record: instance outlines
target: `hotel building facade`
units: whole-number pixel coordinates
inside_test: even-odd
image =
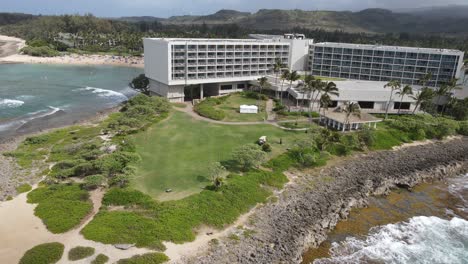
[[[300,34],[286,34],[282,36],[260,35],[250,35],[251,39],[200,39],[154,38],[144,39],[145,57],[145,75],[150,79],[150,89],[153,94],[166,97],[173,102],[182,102],[186,100],[226,94],[243,90],[254,83],[259,78],[264,76],[275,77],[273,67],[277,58],[290,69],[317,76],[342,78],[348,81],[369,81],[369,85],[380,85],[373,89],[369,89],[367,98],[361,98],[361,101],[371,101],[376,98],[372,94],[381,89],[385,82],[398,79],[403,84],[413,85],[416,89],[420,79],[428,73],[432,73],[432,78],[428,85],[435,88],[454,78],[462,78],[464,52],[454,50],[370,45],[335,43],[316,43]],[[276,87],[279,82],[274,78],[273,88],[294,96],[297,91]],[[366,97],[366,91],[361,91],[360,96]]]

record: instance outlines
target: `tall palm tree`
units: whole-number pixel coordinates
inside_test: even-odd
[[[292,83],[299,80],[300,79],[300,75],[296,72],[298,71],[293,71],[288,75],[288,79],[290,82],[289,89],[292,89]]]
[[[329,82],[325,84],[322,90],[320,91],[324,94],[329,95],[339,96],[339,90],[337,86],[334,82]]]
[[[447,96],[448,92],[449,89],[447,84],[443,84],[434,91],[434,93],[437,97],[436,108],[436,113],[439,113],[438,108],[440,104],[440,101],[442,97]]]
[[[389,99],[387,103],[385,114],[385,119],[389,118],[388,117],[388,113],[389,107],[393,97],[393,95],[395,91],[400,89],[401,88],[401,84],[400,81],[396,80],[392,80],[383,87],[385,88],[390,87],[391,91]]]
[[[449,101],[450,102],[452,100],[453,96],[453,92],[454,90],[458,90],[463,89],[456,83],[458,83],[458,79],[454,78],[455,79],[451,79],[447,84],[447,92],[446,96],[449,97],[446,99],[448,99],[446,104],[444,104],[442,111],[443,114],[445,111],[445,109]]]
[[[427,85],[430,81],[432,78],[432,73],[428,73],[422,77],[419,81],[419,85],[420,84],[422,85],[420,86],[427,87]]]
[[[400,102],[398,110],[398,114],[400,114],[401,108],[401,107],[403,100],[404,96],[406,96],[413,95],[413,91],[411,86],[410,85],[406,85],[404,88],[396,92],[397,93],[395,94],[400,96]]]
[[[272,86],[271,85],[269,82],[267,77],[265,76],[264,76],[260,78],[259,77],[258,82],[260,90],[260,93],[262,93],[262,91],[264,88],[268,88]]]
[[[350,117],[353,116],[361,117],[361,112],[360,107],[358,103],[350,102],[346,102],[344,106],[343,111],[346,115],[345,122],[343,129],[344,132],[346,128],[346,126],[350,126]]]
[[[281,90],[280,88],[281,93],[280,100],[282,105],[283,101],[283,96],[282,96],[284,84],[285,80],[289,80],[289,77],[291,73],[289,70],[290,69],[285,69],[282,74],[280,78],[282,79]]]
[[[320,98],[320,103],[319,112],[320,114],[320,107],[323,111],[323,115],[325,115],[325,113],[328,109],[328,108],[332,103],[332,101],[330,95],[326,93],[323,93]],[[328,126],[327,121],[325,125],[327,128]],[[320,117],[320,123],[321,121],[321,115]]]
[[[414,115],[419,106],[424,103],[431,102],[434,97],[434,91],[431,89],[427,87],[423,87],[416,95],[410,96],[412,99],[416,101],[416,104],[414,109],[412,113]]]
[[[279,74],[284,67],[285,69],[285,64],[283,64],[280,58],[276,58],[273,67],[273,71],[274,71],[276,75],[276,79],[275,82],[276,86],[278,86],[278,82]],[[278,98],[278,92],[276,89],[276,98]]]

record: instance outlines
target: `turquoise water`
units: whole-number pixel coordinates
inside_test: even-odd
[[[17,134],[32,132],[54,126],[69,124],[93,115],[100,111],[113,107],[126,100],[136,93],[127,86],[132,78],[143,72],[142,69],[124,67],[104,66],[35,65],[27,64],[5,64],[0,66],[0,139]]]

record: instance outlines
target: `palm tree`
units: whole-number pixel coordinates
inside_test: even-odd
[[[330,95],[328,93],[324,93],[320,98],[320,103],[319,112],[320,114],[320,108],[324,109],[323,110],[323,114],[324,116],[327,109],[328,111],[328,107],[332,104],[332,101]],[[327,121],[325,125],[327,128],[328,124]],[[320,123],[321,121],[321,115],[320,117]]]
[[[258,82],[260,90],[260,93],[262,93],[262,91],[264,88],[268,88],[272,86],[271,85],[269,82],[267,77],[265,76],[260,78],[259,77]]]
[[[289,70],[290,69],[285,69],[282,74],[280,78],[282,79],[282,83],[280,91],[281,91],[281,95],[280,99],[281,101],[281,105],[283,102],[283,96],[282,96],[284,84],[285,80],[289,80],[289,77],[291,73]]]
[[[440,104],[440,102],[441,98],[447,95],[449,89],[447,84],[443,84],[434,91],[434,93],[437,97],[436,108],[436,113],[438,113],[438,107]]]
[[[401,88],[401,84],[400,81],[396,80],[392,80],[383,87],[385,88],[390,87],[391,89],[391,91],[389,99],[387,103],[385,114],[385,119],[389,118],[388,117],[388,112],[390,104],[392,100],[393,94],[395,91],[400,89]]]
[[[285,69],[285,64],[283,64],[280,58],[276,58],[275,63],[273,66],[273,71],[274,71],[276,75],[276,78],[275,83],[277,87],[278,85],[278,80],[279,74],[284,67]],[[276,91],[276,98],[278,98],[278,91]]]
[[[398,110],[398,114],[400,114],[401,108],[401,107],[403,100],[404,96],[406,96],[413,95],[413,91],[411,86],[410,85],[406,85],[404,88],[396,92],[397,95],[400,95],[400,102]]]
[[[423,87],[427,87],[428,82],[432,79],[432,73],[428,73],[422,77],[419,81],[419,82]]]
[[[292,89],[292,83],[299,80],[300,79],[300,75],[296,72],[298,71],[292,71],[288,76],[288,81],[289,79],[290,83],[289,89]]]
[[[430,102],[431,102],[434,97],[434,91],[431,89],[427,87],[423,87],[416,95],[410,97],[417,102],[414,109],[412,113],[414,115],[419,106],[423,103]]]
[[[333,82],[329,82],[325,84],[322,90],[320,91],[324,94],[329,95],[339,96],[339,90],[335,83]]]
[[[346,115],[345,122],[343,129],[344,132],[345,130],[347,125],[350,125],[350,118],[352,115],[356,116],[360,118],[361,116],[361,112],[360,107],[358,103],[350,102],[346,102],[344,106],[343,111]]]
[[[453,94],[453,90],[458,90],[462,89],[461,87],[457,85],[458,81],[459,80],[455,78],[451,80],[447,83],[447,92],[446,96],[448,97],[447,103],[443,105],[442,113],[446,112],[445,111],[446,105],[452,100]]]

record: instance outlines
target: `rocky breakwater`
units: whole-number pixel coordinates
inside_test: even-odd
[[[317,246],[326,239],[328,231],[334,228],[338,221],[345,218],[353,207],[365,206],[369,196],[387,194],[396,187],[410,188],[421,182],[444,178],[468,172],[468,137],[443,142],[409,147],[394,151],[371,152],[365,155],[360,155],[353,158],[323,169],[316,175],[301,175],[295,183],[288,185],[276,203],[270,203],[258,209],[253,219],[247,228],[254,230],[253,235],[241,236],[239,240],[234,241],[227,239],[215,246],[211,246],[209,253],[184,261],[184,263],[301,263],[303,252],[308,248]]]

